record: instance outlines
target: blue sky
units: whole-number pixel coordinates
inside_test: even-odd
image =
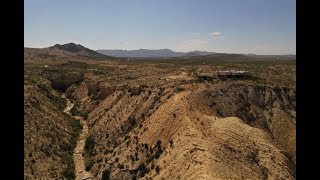
[[[101,49],[160,49],[167,48],[178,51],[204,50],[217,52],[236,53],[277,54],[296,54],[296,0],[25,0],[24,25],[25,47],[48,47],[57,44],[62,44],[72,42],[83,45],[94,50]]]

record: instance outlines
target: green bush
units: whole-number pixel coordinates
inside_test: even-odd
[[[68,180],[76,179],[75,178],[75,171],[74,164],[69,164],[64,170],[62,173],[63,176]]]
[[[72,149],[71,144],[68,143],[64,143],[60,145],[60,148],[64,151],[72,151]]]
[[[94,159],[92,158],[85,158],[85,170],[88,171],[91,169],[94,164]]]
[[[110,178],[110,171],[108,170],[104,170],[102,174],[102,178],[100,179],[105,180],[109,180]]]
[[[67,166],[62,173],[62,174],[67,180],[75,179],[75,167],[73,157],[72,159],[73,153],[73,149],[75,148],[77,141],[79,135],[82,129],[82,125],[81,125],[80,121],[73,118],[71,118],[67,115],[66,114],[66,118],[68,121],[69,125],[71,128],[71,138],[69,141],[65,142],[63,142],[60,146],[61,149],[64,154],[62,161],[66,164],[67,164]]]
[[[173,147],[173,140],[170,140],[169,142],[171,147]]]
[[[70,109],[70,112],[73,116],[80,115],[80,112],[76,104]]]
[[[157,165],[155,169],[158,175],[160,172],[160,167]]]
[[[86,139],[85,144],[85,148],[84,146],[85,151],[85,155],[83,156],[85,156],[84,161],[85,159],[85,167],[86,171],[89,171],[92,167],[95,162],[94,161],[93,156],[95,155],[94,151],[95,141],[93,137],[94,136],[89,135]]]
[[[180,92],[186,90],[184,88],[180,87],[176,87],[175,92]]]
[[[89,135],[86,139],[85,144],[85,151],[91,153],[91,155],[94,149],[95,143],[93,136]]]

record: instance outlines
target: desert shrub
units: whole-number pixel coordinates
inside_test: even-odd
[[[162,152],[162,150],[157,150],[155,153],[155,157],[157,160],[160,156]]]
[[[155,168],[155,169],[158,175],[160,172],[160,167],[157,165]]]
[[[130,153],[130,158],[132,162],[132,164],[135,160],[135,159]]]
[[[73,133],[78,136],[83,128],[83,127],[79,120],[74,119],[72,118],[71,122],[70,120],[70,125]],[[77,138],[76,136],[75,138]]]
[[[151,154],[148,158],[147,160],[148,164],[149,162],[153,162],[154,158],[155,158],[154,155]]]
[[[163,152],[161,145],[161,140],[158,140],[156,143],[156,147],[157,149],[154,156],[157,160]]]
[[[102,178],[100,179],[105,180],[109,180],[110,178],[110,171],[108,170],[104,170],[102,174]]]
[[[89,135],[86,139],[85,144],[84,150],[85,148],[85,155],[84,153],[85,159],[84,157],[85,163],[85,167],[86,171],[89,171],[93,165],[94,164],[94,160],[93,157],[95,153],[94,152],[95,141],[93,137],[94,136]]]
[[[173,117],[176,118],[176,113],[173,113]]]
[[[180,87],[176,87],[175,92],[180,92],[186,90],[184,88]]]
[[[89,135],[86,139],[85,144],[85,151],[89,153],[93,154],[94,146],[95,146],[95,142],[93,136]]]
[[[85,121],[86,120],[87,120],[89,112],[86,111],[82,113],[82,115]]]
[[[91,158],[86,159],[85,157],[85,170],[88,171],[91,169],[94,164],[94,160],[95,159]]]
[[[173,147],[173,140],[170,140],[169,142],[171,147]]]
[[[156,145],[159,149],[159,146],[161,149],[161,140],[157,140]]]
[[[252,162],[258,164],[259,163],[259,159],[258,154],[259,154],[258,150],[256,150],[248,154],[247,158]]]
[[[131,127],[132,126],[136,125],[136,121],[134,117],[130,117],[128,118],[130,125],[131,123]]]
[[[71,145],[68,143],[63,143],[60,145],[60,149],[63,151],[71,151],[72,149]]]
[[[239,95],[238,95],[241,100],[244,100],[245,99],[244,95],[240,93]]]
[[[124,169],[124,165],[122,164],[118,164],[118,168],[120,169]]]
[[[146,144],[143,144],[146,150],[148,150],[149,149],[148,144],[144,143]]]
[[[79,114],[81,113],[77,106],[77,104],[75,104],[70,110],[70,112],[73,116],[77,115],[81,115]]]
[[[143,163],[141,163],[138,168],[138,169],[140,172],[140,177],[143,177],[150,172],[150,169],[146,167],[147,166]]]
[[[115,157],[115,162],[118,162],[119,160],[118,156],[116,159]]]
[[[62,175],[68,180],[75,179],[75,171],[74,164],[70,164],[63,170]]]
[[[261,172],[262,170],[263,179],[268,179],[269,170],[265,167],[262,167]]]
[[[126,135],[124,140],[126,140],[130,139],[130,136],[127,135],[127,137]]]

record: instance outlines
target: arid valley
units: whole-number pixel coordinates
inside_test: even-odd
[[[24,172],[25,179],[296,179],[296,60],[291,58],[266,57],[219,53],[208,55],[189,55],[173,58],[121,58],[104,55],[83,46],[71,43],[63,45],[57,45],[46,48],[25,48],[24,53],[24,141],[25,145]],[[219,72],[232,70],[243,71],[249,75],[239,77],[234,75],[222,76]]]

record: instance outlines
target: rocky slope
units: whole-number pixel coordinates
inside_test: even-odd
[[[62,112],[62,111],[66,104],[66,101],[60,97],[60,94],[52,89],[49,81],[41,78],[32,80],[36,82],[30,82],[30,80],[25,80],[24,95],[25,100],[24,101],[24,154],[25,152],[24,165],[25,179],[38,179],[45,178],[62,179],[65,177],[73,178],[74,166],[72,152],[75,145],[78,134],[82,127],[78,122]]]
[[[89,93],[90,89],[94,89],[90,83],[84,82],[77,86],[70,87],[67,92],[78,104],[79,112],[87,112],[87,119],[90,131],[95,143],[94,154],[90,157],[93,162],[90,166],[91,172],[98,177],[107,175],[115,179],[130,178],[146,178],[151,177],[157,179],[165,178],[174,179],[186,178],[195,179],[203,178],[207,179],[244,178],[256,179],[271,178],[295,179],[295,90],[278,87],[259,86],[245,83],[229,83],[204,86],[187,84],[180,88],[168,86],[160,87],[125,87],[111,88],[96,85],[99,93],[95,96]]]

